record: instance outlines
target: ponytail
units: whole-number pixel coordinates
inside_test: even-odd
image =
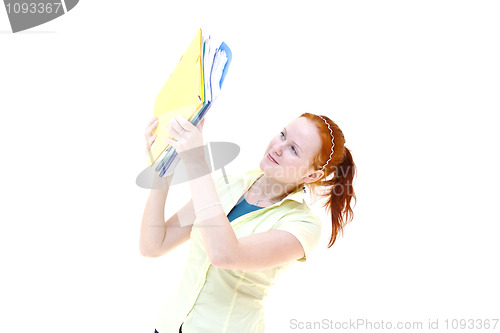
[[[351,200],[356,198],[353,187],[353,182],[356,172],[356,167],[353,161],[352,155],[348,149],[344,146],[345,152],[345,156],[342,162],[335,167],[334,177],[330,180],[322,182],[325,186],[331,186],[331,190],[327,194],[327,200],[324,205],[331,214],[332,228],[332,234],[328,246],[329,249],[336,240],[338,233],[343,234],[343,229],[347,223],[351,221],[353,217],[353,213],[351,205]]]

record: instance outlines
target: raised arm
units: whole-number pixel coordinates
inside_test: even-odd
[[[140,231],[140,253],[146,257],[157,257],[163,255],[184,242],[189,239],[192,225],[194,221],[194,212],[193,205],[191,200],[182,208],[165,222],[164,212],[166,199],[168,195],[170,185],[173,175],[165,178],[156,175],[155,184],[160,185],[158,189],[152,189],[149,196],[144,211]],[[146,129],[145,133],[147,149],[150,149],[155,139],[155,135],[151,135],[158,123],[156,117],[151,119]]]
[[[152,189],[146,204],[143,216],[140,233],[140,251],[143,256],[148,257],[158,257],[170,251],[183,243],[189,239],[194,219],[194,213],[192,199],[187,203],[178,212],[174,214],[165,222],[164,215],[165,204],[168,193],[168,189]]]

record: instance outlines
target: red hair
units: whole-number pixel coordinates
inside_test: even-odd
[[[309,113],[305,113],[300,116],[311,120],[316,126],[322,143],[320,151],[314,159],[313,162],[314,169],[321,170],[324,165],[325,176],[313,183],[308,184],[316,195],[315,189],[319,187],[328,189],[319,195],[327,199],[324,205],[331,214],[332,230],[332,234],[328,246],[329,249],[334,243],[339,233],[343,234],[343,229],[347,223],[351,221],[353,217],[353,213],[351,205],[351,200],[356,198],[353,187],[353,182],[356,172],[356,168],[350,151],[344,146],[345,142],[344,136],[338,125],[326,116],[320,116]],[[333,134],[334,148],[332,155],[332,140],[330,128]],[[329,129],[325,121],[330,125]],[[331,174],[333,176],[327,180]]]

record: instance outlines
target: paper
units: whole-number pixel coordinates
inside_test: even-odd
[[[213,102],[219,95],[222,84],[232,58],[231,50],[224,42],[220,43],[215,42],[213,36],[203,37],[201,29],[162,89],[155,102],[155,116],[158,116],[158,125],[156,130],[153,134],[158,134],[149,153],[149,167],[154,164],[153,168],[162,177],[172,174],[176,166],[180,160],[174,148],[166,143],[165,139],[169,134],[166,128],[171,120],[179,114],[188,119],[197,127],[210,108]]]

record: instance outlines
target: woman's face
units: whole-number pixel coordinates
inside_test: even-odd
[[[271,177],[277,181],[288,184],[298,184],[310,182],[311,178],[303,178],[308,176],[315,172],[312,166],[313,159],[319,152],[321,141],[315,124],[305,117],[300,117],[295,119],[273,137],[268,146],[260,163],[260,167],[266,176]]]

